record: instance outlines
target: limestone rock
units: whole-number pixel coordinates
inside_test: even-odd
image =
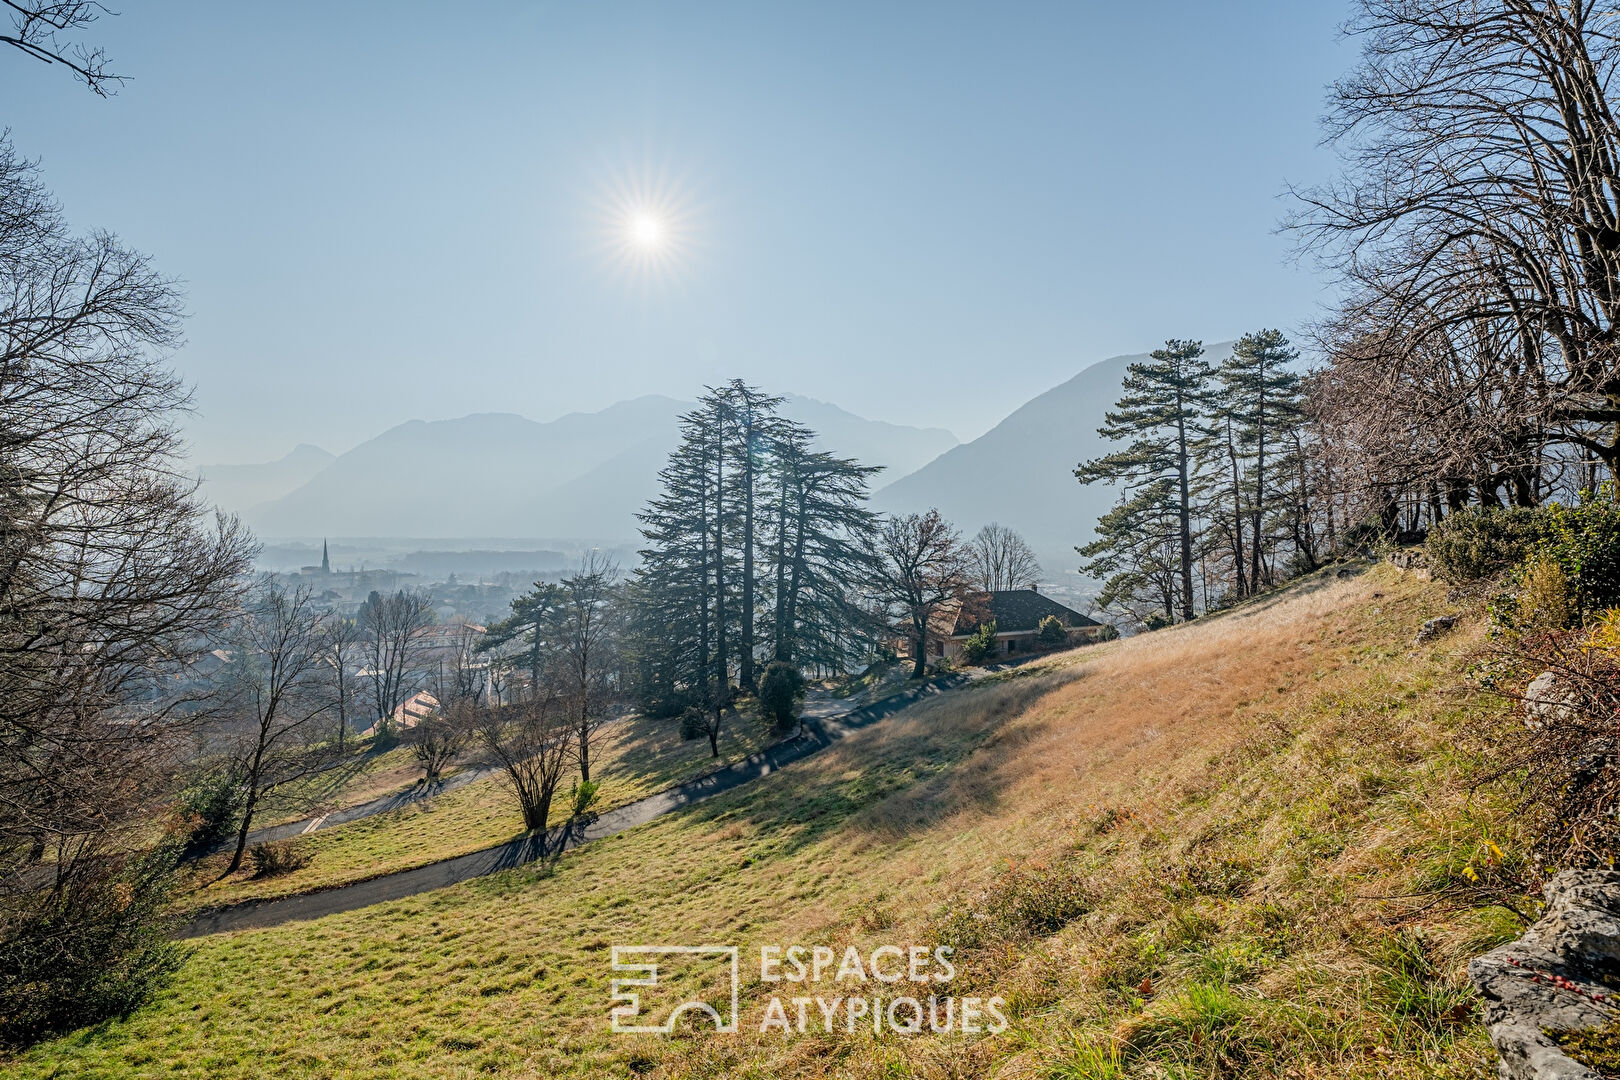
[[[1484,1001],[1484,1019],[1501,1059],[1499,1071],[1504,1080],[1599,1080],[1599,1074],[1569,1057],[1545,1032],[1596,1028],[1610,1023],[1616,1016],[1608,996],[1613,992],[1602,979],[1620,975],[1620,871],[1564,871],[1546,885],[1547,910],[1518,940],[1471,961],[1468,975]]]
[[[1529,683],[1524,693],[1524,708],[1527,726],[1537,729],[1555,724],[1571,722],[1579,716],[1579,698],[1572,690],[1562,687],[1556,673],[1551,670],[1542,673]]]
[[[1448,632],[1455,626],[1458,618],[1454,615],[1447,615],[1429,619],[1421,627],[1416,638],[1416,644],[1422,644],[1434,640]]]

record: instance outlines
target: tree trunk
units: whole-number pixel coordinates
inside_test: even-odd
[[[750,693],[754,692],[756,685],[754,666],[755,657],[754,626],[755,591],[754,568],[754,500],[755,470],[752,451],[753,419],[751,415],[749,425],[741,429],[743,444],[743,522],[742,549],[743,554],[741,624],[739,635],[739,681],[744,690]]]
[[[534,802],[525,802],[523,809],[525,827],[529,832],[538,831],[544,832],[547,826],[552,795],[550,790],[543,790]]]
[[[253,816],[256,806],[256,795],[250,794],[245,805],[242,820],[237,832],[237,839],[232,858],[228,866],[220,876],[219,881],[240,869],[243,859]]]
[[[588,704],[582,687],[578,722],[579,726],[579,761],[582,783],[588,783],[590,779],[589,771],[590,765],[590,750]]]
[[[1192,548],[1190,498],[1189,457],[1184,419],[1177,419],[1178,444],[1180,551],[1180,568],[1183,621],[1191,621],[1194,616],[1194,595],[1192,573]]]
[[[1259,381],[1260,388],[1256,415],[1257,419],[1256,470],[1252,509],[1252,520],[1250,532],[1251,558],[1249,581],[1251,592],[1259,592],[1262,582],[1262,536],[1265,501],[1265,398],[1264,389],[1265,369],[1262,362]]]

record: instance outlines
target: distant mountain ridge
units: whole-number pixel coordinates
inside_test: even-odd
[[[237,511],[262,535],[272,537],[355,536],[429,537],[490,536],[587,539],[621,543],[636,537],[636,514],[657,491],[659,471],[678,440],[678,418],[692,403],[651,395],[624,401],[596,413],[572,413],[545,423],[506,413],[479,414],[443,421],[410,421],[393,427],[332,460],[297,484],[252,504],[217,502]],[[818,431],[820,447],[885,468],[890,476],[913,471],[958,443],[950,432],[867,420],[825,402],[790,395],[783,402],[782,413]]]
[[[302,485],[335,460],[335,456],[322,448],[306,443],[297,446],[282,458],[267,463],[201,465],[195,471],[202,483],[201,492],[209,501],[233,510],[241,510],[280,496]]]

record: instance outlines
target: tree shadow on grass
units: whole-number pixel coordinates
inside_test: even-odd
[[[965,811],[992,812],[1000,806],[1004,788],[1017,777],[1008,766],[1039,732],[1036,725],[1007,730],[1007,723],[1023,715],[1037,700],[1078,677],[1075,671],[1063,671],[993,685],[964,688],[910,705],[880,726],[847,735],[778,774],[674,812],[683,822],[706,830],[743,825],[754,833],[759,851],[754,861],[789,857],[852,823],[867,835],[903,836]]]

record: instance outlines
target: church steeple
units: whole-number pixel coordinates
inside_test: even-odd
[[[323,551],[321,563],[321,571],[323,575],[330,575],[330,568],[329,556],[327,542],[323,537]]]

